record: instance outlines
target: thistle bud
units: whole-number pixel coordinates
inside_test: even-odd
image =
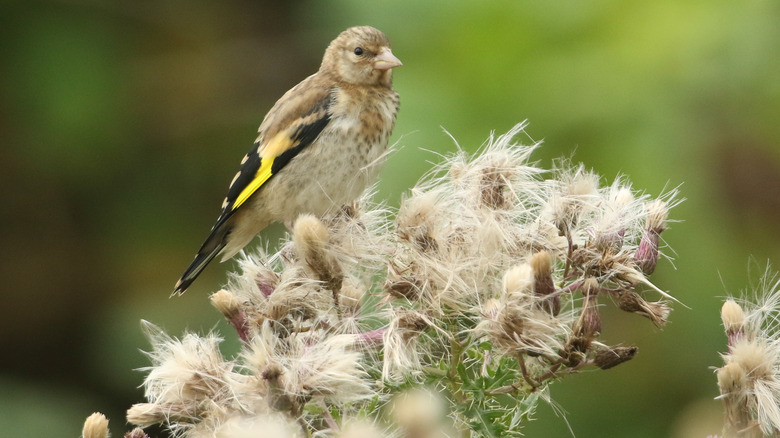
[[[149,438],[149,436],[145,433],[143,429],[139,427],[135,428],[129,432],[125,433],[124,438]]]
[[[600,252],[618,253],[623,246],[627,227],[627,212],[634,201],[634,196],[630,188],[613,185],[610,190],[609,197],[592,229],[589,232],[592,236],[589,244]]]
[[[526,315],[524,315],[516,309],[508,308],[505,307],[496,315],[501,327],[501,337],[510,344],[518,344],[518,341],[524,340],[524,326],[526,322]]]
[[[362,300],[365,290],[365,289],[358,279],[351,277],[347,277],[342,286],[341,293],[339,297],[339,306],[347,313],[351,315],[357,316],[361,310],[362,304]]]
[[[581,318],[583,319],[583,334],[592,339],[594,339],[601,333],[601,320],[598,308],[597,296],[599,287],[598,281],[594,278],[591,277],[586,280],[583,285],[583,293],[585,296]]]
[[[666,323],[671,309],[664,301],[652,302],[648,302],[641,297],[638,293],[631,291],[625,291],[620,293],[617,303],[619,308],[624,311],[638,314],[649,319],[658,327],[663,327]]]
[[[397,232],[400,238],[414,244],[417,249],[423,252],[432,251],[436,251],[438,247],[438,243],[436,237],[436,218],[440,209],[438,205],[438,201],[435,193],[428,193],[424,194],[418,194],[405,200],[399,210],[397,217]]]
[[[505,209],[511,207],[511,200],[507,198],[509,175],[508,170],[492,166],[488,166],[482,170],[480,182],[480,198],[481,204],[490,209]]]
[[[617,209],[625,209],[633,202],[635,198],[631,189],[630,186],[622,186],[616,189],[615,190],[613,185],[610,196],[610,201],[615,205]]]
[[[534,293],[540,297],[545,297],[541,304],[542,308],[550,312],[553,316],[557,316],[560,312],[561,307],[560,298],[555,292],[555,287],[552,275],[552,255],[547,251],[536,252],[531,258],[530,262],[534,275]]]
[[[166,413],[161,406],[153,403],[137,403],[128,410],[126,416],[128,422],[135,425],[143,427],[149,426],[158,423],[160,423],[170,418],[170,413]]]
[[[83,438],[107,438],[108,434],[108,425],[109,421],[103,414],[96,412],[86,418],[83,428],[82,435]]]
[[[640,242],[634,256],[635,262],[642,272],[648,275],[653,273],[656,267],[659,251],[660,234],[666,229],[666,223],[668,215],[668,208],[666,202],[659,200],[655,200],[646,204],[648,214]]]
[[[746,387],[748,377],[747,374],[740,364],[735,362],[730,362],[717,370],[717,379],[721,395],[727,395],[736,393]]]
[[[409,276],[402,276],[394,280],[391,280],[389,275],[387,280],[384,285],[384,289],[394,298],[404,298],[410,301],[415,301],[419,298],[422,285],[420,283],[416,278]]]
[[[750,410],[746,408],[746,397],[749,392],[748,383],[748,374],[740,364],[735,362],[729,362],[717,370],[717,378],[721,396],[725,412],[725,419],[724,432],[728,433],[728,436],[739,436],[754,437],[763,436],[754,426],[753,431],[745,434],[741,431],[750,430],[750,426],[753,421],[750,414]]]
[[[271,295],[279,284],[280,276],[271,269],[264,265],[261,268],[266,268],[258,271],[255,277],[255,281],[260,292],[267,298]]]
[[[247,325],[247,320],[246,315],[242,308],[242,302],[232,293],[226,290],[220,290],[210,296],[210,300],[213,306],[224,315],[235,329],[242,341],[246,342],[249,338],[249,331]]]
[[[570,236],[572,230],[576,227],[583,209],[583,206],[588,199],[598,195],[599,183],[599,176],[593,172],[587,171],[581,166],[571,175],[563,178],[560,182],[560,192],[555,195],[550,201],[550,206],[553,224],[557,227],[561,236]]]
[[[607,252],[608,253],[618,253],[623,246],[626,228],[599,230],[597,234],[595,234],[590,242],[590,245],[597,249],[601,253]]]
[[[614,367],[632,359],[636,354],[639,349],[635,346],[631,346],[627,347],[610,347],[599,349],[594,356],[594,361],[595,365],[604,370]]]
[[[777,357],[777,353],[764,342],[739,342],[730,349],[730,357],[731,362],[739,364],[742,368],[748,372],[750,379],[759,380],[765,379],[768,380],[773,378],[773,371]]]
[[[741,306],[732,299],[728,299],[723,305],[721,311],[721,316],[728,339],[729,348],[733,347],[738,339],[742,337],[744,333],[745,314]]]
[[[506,271],[503,277],[502,284],[503,292],[508,300],[514,300],[521,299],[531,293],[534,286],[534,272],[529,264],[524,263],[513,267]]]
[[[597,296],[599,284],[595,278],[589,277],[584,283],[582,287],[582,291],[585,297],[580,316],[572,328],[572,336],[567,345],[572,351],[583,353],[587,352],[591,344],[601,332],[601,319],[598,310]]]
[[[337,296],[340,290],[344,277],[343,272],[337,260],[326,250],[330,239],[330,233],[324,224],[313,215],[301,215],[296,221],[294,226],[293,237],[298,256],[306,262],[307,266],[317,279],[323,282],[328,290],[333,291],[335,303],[338,306]]]
[[[645,229],[642,234],[640,243],[635,253],[634,258],[635,262],[639,268],[644,274],[649,275],[653,273],[656,267],[658,258],[658,249],[660,238],[660,236],[658,232],[652,229]]]
[[[293,237],[299,256],[307,259],[319,252],[323,251],[329,241],[330,233],[323,223],[313,215],[301,215],[295,222],[294,226]]]

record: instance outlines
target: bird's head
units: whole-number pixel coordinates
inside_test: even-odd
[[[320,70],[335,74],[339,80],[352,84],[361,85],[383,85],[388,87],[392,85],[392,68],[402,65],[401,61],[393,55],[389,41],[386,35],[380,31],[370,26],[351,27],[342,33],[327,47]]]

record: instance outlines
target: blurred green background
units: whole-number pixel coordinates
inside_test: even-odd
[[[110,416],[113,435],[124,433],[124,410],[142,399],[140,367],[149,364],[139,350],[147,348],[138,321],[146,318],[175,334],[224,327],[205,297],[223,283],[230,264],[212,266],[184,297],[169,299],[170,290],[217,216],[222,197],[265,112],[282,93],[317,68],[325,45],[348,25],[370,24],[388,33],[404,66],[396,70],[395,85],[403,100],[393,138],[402,148],[391,157],[381,176],[379,198],[395,204],[437,157],[421,148],[444,153],[456,150],[442,126],[466,149],[475,150],[493,129],[499,133],[528,118],[530,136],[545,143],[535,158],[546,168],[555,157],[572,156],[611,180],[621,172],[653,196],[680,183],[686,202],[671,212],[678,221],[663,236],[673,249],[674,264],[663,262],[652,279],[691,308],[677,307],[663,332],[641,318],[610,311],[604,320],[604,342],[638,344],[639,356],[614,370],[584,373],[553,385],[551,394],[567,421],[545,404],[525,430],[528,437],[570,436],[569,425],[577,437],[702,437],[719,431],[720,407],[713,371],[725,346],[718,314],[722,296],[742,290],[770,259],[780,264],[780,8],[777,0],[539,1],[413,1],[162,1],[32,0],[0,3],[0,184],[1,188],[0,265],[3,316],[0,320],[0,428],[6,436],[78,436],[84,418],[96,409]]]

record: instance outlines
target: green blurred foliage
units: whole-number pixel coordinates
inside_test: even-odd
[[[611,180],[622,173],[653,196],[678,185],[687,201],[671,213],[676,222],[664,235],[675,263],[662,263],[652,279],[690,307],[677,306],[665,331],[620,312],[606,311],[604,341],[639,345],[636,359],[610,371],[586,373],[553,385],[554,407],[541,406],[526,436],[567,436],[569,427],[579,436],[704,436],[718,431],[719,406],[712,370],[725,343],[718,315],[722,295],[740,290],[762,271],[767,259],[780,263],[780,123],[780,3],[770,0],[603,1],[413,1],[375,2],[344,0],[327,2],[207,1],[116,2],[40,0],[2,3],[0,18],[0,179],[3,208],[0,253],[5,315],[0,324],[0,426],[9,435],[76,436],[82,420],[96,409],[109,415],[114,436],[122,436],[124,409],[141,398],[142,373],[133,370],[148,364],[138,348],[147,348],[138,323],[143,317],[175,333],[212,330],[220,319],[205,297],[218,288],[233,265],[214,265],[182,298],[168,299],[169,291],[218,213],[219,202],[264,113],[283,92],[316,69],[327,42],[349,25],[371,24],[387,32],[403,65],[394,78],[403,102],[393,138],[399,147],[382,172],[378,198],[394,204],[439,155],[457,150],[446,129],[464,150],[475,151],[493,129],[499,134],[526,118],[530,137],[545,141],[536,158],[547,168],[555,157],[572,156]],[[262,236],[272,247],[280,232],[278,228]],[[748,274],[749,258],[757,260]]]

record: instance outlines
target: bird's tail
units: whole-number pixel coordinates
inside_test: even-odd
[[[226,245],[226,239],[227,231],[223,225],[213,230],[196,255],[194,260],[185,271],[174,287],[173,295],[182,295],[190,285],[200,274],[204,269],[222,250]]]

